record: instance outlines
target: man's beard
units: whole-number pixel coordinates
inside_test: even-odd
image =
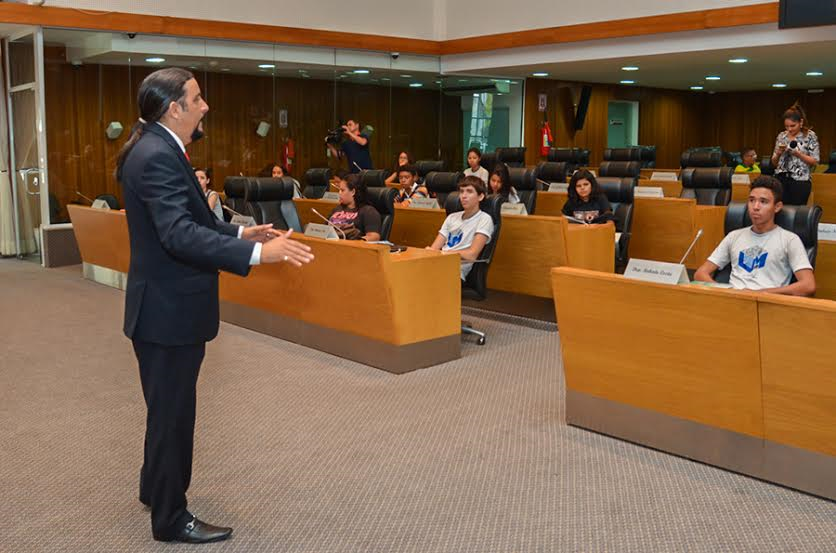
[[[203,129],[203,124],[201,120],[193,131],[191,135],[191,142],[195,142],[201,139],[205,136]]]

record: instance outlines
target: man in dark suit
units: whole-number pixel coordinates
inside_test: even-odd
[[[140,500],[151,507],[152,533],[156,540],[201,543],[226,539],[233,530],[202,522],[187,511],[186,493],[191,477],[197,378],[207,342],[217,335],[219,324],[218,271],[223,270],[246,276],[254,263],[287,262],[299,266],[314,259],[308,246],[290,239],[291,232],[280,234],[269,225],[244,228],[220,221],[213,215],[195,177],[184,148],[200,133],[201,121],[209,109],[191,72],[170,67],[154,72],[143,81],[138,94],[141,121],[118,156],[117,176],[123,187],[131,248],[131,257],[126,295],[124,332],[132,341],[138,364],[147,413],[144,460],[140,476]]]

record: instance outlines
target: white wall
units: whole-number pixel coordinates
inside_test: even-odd
[[[581,1],[527,0],[520,2],[504,0],[446,0],[446,38],[450,39],[576,24],[647,16],[763,3],[770,0],[586,0]]]
[[[429,39],[433,40],[443,38],[436,35],[437,19],[443,19],[444,0],[240,0],[236,1],[220,0],[46,0],[46,6],[63,7],[225,21],[330,30]],[[281,42],[281,36],[276,36],[276,42]]]

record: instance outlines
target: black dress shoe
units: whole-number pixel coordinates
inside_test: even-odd
[[[215,526],[201,521],[194,516],[191,521],[184,526],[181,530],[176,533],[172,539],[167,541],[175,541],[187,543],[207,543],[221,541],[229,538],[232,532],[232,528]]]

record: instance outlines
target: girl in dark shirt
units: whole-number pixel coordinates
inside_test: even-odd
[[[609,201],[601,189],[594,175],[589,170],[577,170],[571,178],[568,189],[568,199],[562,210],[564,215],[592,224],[603,223],[614,219]]]
[[[345,238],[352,240],[362,239],[373,242],[380,241],[381,218],[379,212],[372,206],[368,204],[366,193],[366,186],[362,183],[358,174],[352,174],[339,181],[339,192],[340,204],[334,208],[329,217],[329,221],[345,233]]]
[[[511,185],[508,167],[505,163],[498,163],[489,176],[489,192],[503,197],[507,203],[514,204],[520,203],[520,199],[514,187]]]

